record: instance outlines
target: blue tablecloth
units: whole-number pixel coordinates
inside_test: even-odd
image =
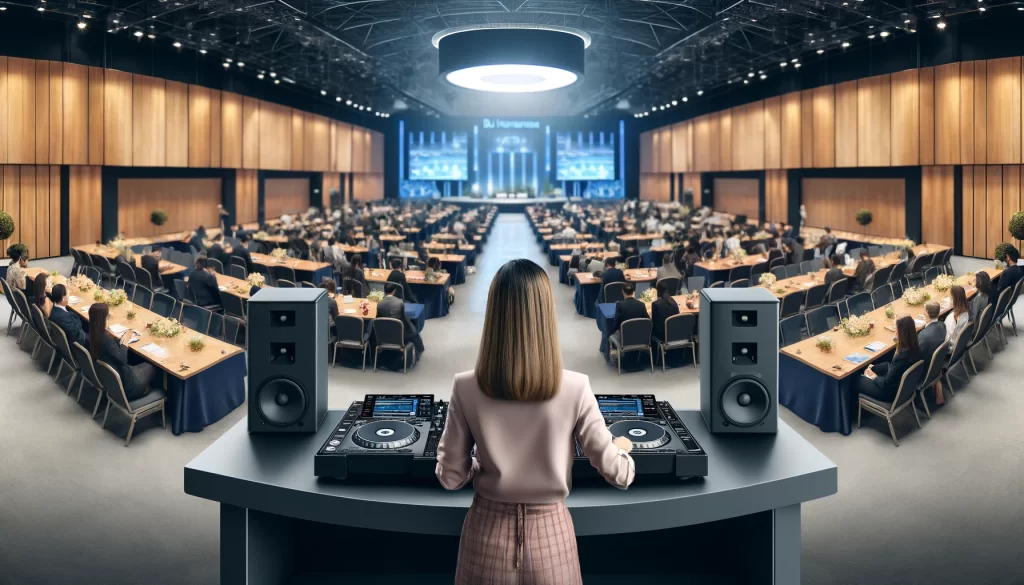
[[[422,332],[425,326],[425,309],[423,304],[409,303],[405,303],[405,314],[416,327],[418,332]]]
[[[616,304],[614,303],[599,303],[597,306],[597,313],[596,320],[597,326],[601,333],[601,339],[599,349],[606,359],[608,359],[608,330],[614,321]]]
[[[319,285],[323,278],[333,278],[334,273],[332,266],[328,265],[315,271],[301,270],[295,270],[296,278],[300,281],[307,281],[319,287]]]
[[[665,252],[661,251],[655,251],[648,249],[641,253],[641,267],[656,268],[661,266]]]
[[[598,311],[597,308],[597,301],[599,297],[601,285],[598,283],[582,285],[576,280],[576,291],[574,297],[575,306],[577,314],[592,318],[597,318]]]
[[[465,283],[466,261],[464,258],[462,262],[442,262],[442,266],[451,276],[449,281],[451,285],[460,285]]]
[[[829,376],[787,355],[779,353],[779,403],[806,421],[826,432],[839,432],[846,436],[852,432],[852,424],[857,414],[857,393],[854,385],[861,374],[854,373],[841,380]]]
[[[198,432],[221,419],[236,408],[244,403],[246,396],[245,378],[247,374],[246,353],[239,353],[216,365],[184,380],[167,375],[167,417],[170,422],[172,432],[177,435],[187,432]]]
[[[571,284],[568,275],[568,269],[569,261],[562,261],[560,258],[559,263],[559,274],[558,279],[559,283],[568,285]]]
[[[409,283],[413,290],[414,295],[420,302],[424,308],[425,319],[430,319],[443,317],[447,315],[449,311],[449,306],[446,286],[434,284],[413,283]]]

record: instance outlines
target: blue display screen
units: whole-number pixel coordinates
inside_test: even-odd
[[[372,416],[392,417],[403,416],[416,416],[419,399],[410,397],[411,398],[399,398],[387,399],[377,398],[375,401]]]
[[[601,413],[605,416],[643,416],[644,412],[641,400],[640,398],[606,399],[598,398],[598,402]]]
[[[614,133],[596,132],[581,133],[561,132],[557,134],[556,174],[557,180],[566,181],[615,181],[615,169],[614,160],[615,156]]]
[[[438,137],[432,133],[426,138],[422,132],[417,134],[410,133],[409,156],[409,179],[422,181],[453,180],[459,181],[468,180],[468,141],[466,133],[455,133]]]

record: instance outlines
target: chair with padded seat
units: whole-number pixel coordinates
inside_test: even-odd
[[[1011,288],[1007,288],[1000,292],[999,296],[995,303],[994,307],[991,327],[997,332],[997,338],[1003,347],[1008,343],[1002,323],[1002,321],[1006,318],[1006,314],[1015,298],[1014,296],[1016,292],[1017,285]]]
[[[687,285],[687,290],[689,293],[698,292],[703,289],[705,280],[705,278],[702,274],[698,276],[689,276],[686,281]]]
[[[829,285],[823,284],[818,284],[807,289],[807,293],[804,305],[804,311],[808,311],[821,306],[824,303],[828,293],[828,289]]]
[[[342,292],[346,294],[350,294],[354,297],[359,298],[365,298],[367,293],[363,287],[363,283],[352,278],[344,278],[341,280],[342,286]]]
[[[975,325],[974,321],[970,321],[961,329],[956,338],[951,341],[949,358],[943,373],[946,384],[953,395],[952,376],[953,370],[959,365],[965,374],[964,382],[970,382],[971,379],[966,360],[968,347],[974,337]]]
[[[152,275],[145,269],[137,266],[133,268],[136,277],[135,282],[139,285],[145,287],[151,291],[155,290]]]
[[[914,405],[914,399],[925,373],[924,361],[918,361],[904,372],[895,398],[891,403],[878,400],[862,393],[858,395],[858,428],[860,428],[862,420],[862,415],[865,410],[884,418],[888,425],[893,442],[898,448],[899,444],[892,422],[893,418],[905,409],[910,408],[913,412],[919,429],[921,428],[919,416]]]
[[[800,263],[794,263],[785,265],[786,273],[786,278],[791,278],[796,277],[802,274],[801,267]]]
[[[150,309],[153,312],[165,318],[171,318],[178,319],[180,311],[180,304],[177,300],[170,296],[162,293],[155,293],[153,299]]]
[[[135,288],[135,292],[132,303],[147,310],[149,310],[152,305],[154,295],[153,291],[141,285],[137,285]]]
[[[774,268],[786,266],[786,259],[783,257],[776,257],[768,262],[768,270],[773,270]]]
[[[775,276],[777,280],[782,280],[790,277],[787,270],[786,266],[777,266],[772,268],[770,272]]]
[[[245,308],[242,297],[226,292],[221,295],[222,306],[225,316],[232,316],[244,320],[246,317],[245,312]]]
[[[750,288],[750,279],[739,279],[728,283],[728,288]]]
[[[794,291],[788,293],[782,297],[780,305],[780,318],[785,318],[800,313],[806,297],[805,291]]]
[[[277,280],[277,288],[296,288],[296,285],[294,281],[287,280],[282,278]]]
[[[838,280],[832,283],[829,287],[827,296],[824,304],[836,304],[842,301],[847,294],[848,280],[844,278],[845,279]]]
[[[301,281],[299,284],[301,288],[306,288],[313,289],[318,288],[312,282],[306,281]]]
[[[728,282],[732,282],[743,279],[750,279],[751,271],[751,266],[747,265],[733,267],[729,272],[727,279]]]
[[[994,320],[994,306],[990,304],[985,306],[979,318],[972,338],[967,348],[966,355],[970,363],[975,374],[979,373],[972,353],[975,347],[980,345],[984,345],[990,360],[994,358],[988,340],[988,334]]]
[[[749,279],[753,282],[758,283],[761,275],[767,273],[769,269],[769,265],[768,262],[759,262],[751,267]]]
[[[229,267],[229,275],[234,278],[241,280],[246,280],[247,276],[246,271],[244,266],[238,264],[232,263]]]
[[[190,293],[184,280],[179,278],[177,278],[172,281],[172,286],[175,297],[182,302],[188,301],[194,303],[194,298]]]
[[[602,293],[604,303],[613,303],[624,299],[625,297],[622,289],[626,283],[622,282],[613,282],[615,283],[610,283],[604,286]]]
[[[65,332],[54,322],[48,321],[48,331],[54,347],[57,349],[60,359],[55,377],[55,382],[60,386],[60,378],[63,367],[67,365],[72,372],[71,377],[67,383],[66,394],[70,395],[74,382],[80,374],[76,363],[71,353],[70,346]]]
[[[894,300],[892,288],[888,283],[877,287],[870,293],[874,308],[877,309],[882,307],[890,303]]]
[[[13,290],[5,278],[0,277],[0,286],[8,303],[12,309],[7,326],[6,335],[9,336],[16,318],[22,320],[22,333],[29,322],[22,313],[14,295]]]
[[[23,317],[24,324],[19,335],[18,343],[20,347],[24,342],[29,331],[35,331],[31,315],[30,304],[25,293],[21,290],[16,288],[12,288],[11,292],[19,312]]]
[[[223,315],[222,340],[243,349],[247,348],[246,322],[242,319],[229,315]]]
[[[271,273],[275,281],[279,283],[282,279],[292,283],[292,288],[294,288],[294,283],[297,280],[295,272],[291,267],[278,265],[274,265],[270,267]],[[283,285],[278,284],[279,287]]]
[[[808,274],[812,272],[811,265],[811,261],[807,260],[803,260],[799,264],[800,275]]]
[[[619,375],[621,375],[621,360],[624,353],[631,351],[645,352],[649,355],[651,372],[654,373],[653,354],[651,347],[651,333],[654,325],[650,318],[636,318],[627,320],[620,325],[619,331],[608,337],[609,350],[615,350],[616,361]]]
[[[697,319],[696,315],[691,313],[671,315],[665,321],[665,340],[653,338],[659,347],[663,372],[666,372],[666,353],[673,350],[691,348],[693,366],[697,368],[696,343],[694,336],[696,331]]]
[[[780,321],[780,329],[781,343],[785,346],[791,345],[799,342],[806,338],[805,331],[806,321],[803,314],[794,314]]]
[[[52,366],[58,354],[58,350],[50,334],[48,323],[39,307],[33,303],[29,307],[32,328],[36,334],[37,340],[31,355],[32,360],[36,358],[41,347],[47,347],[50,351],[50,358],[46,372],[49,375]]]
[[[635,256],[630,256],[626,258],[626,265],[627,269],[633,269],[640,268],[641,257],[637,255],[633,255]]]
[[[826,333],[834,327],[838,325],[840,321],[838,309],[833,305],[826,305],[805,313],[808,335],[812,337]]]
[[[679,294],[681,283],[681,277],[663,277],[665,278],[658,279],[655,284],[655,290],[664,283],[671,295],[675,295]]]
[[[133,283],[137,281],[133,265],[129,264],[119,257],[116,263],[117,274],[124,283]]]
[[[207,266],[213,268],[216,273],[221,274],[225,274],[224,267],[223,263],[219,259],[213,258],[207,258]]]
[[[848,314],[855,316],[862,316],[874,310],[873,302],[870,293],[863,292],[854,295],[846,299],[847,310]]]
[[[724,288],[726,283],[723,281],[719,281],[712,283],[708,288]]]
[[[936,266],[931,266],[924,271],[923,278],[923,282],[926,286],[931,284],[934,280],[941,272],[940,268]]]
[[[907,268],[907,261],[902,261],[892,266],[887,278],[888,283],[893,283],[898,281],[902,281],[906,274]]]
[[[410,353],[412,357],[412,364],[416,363],[415,351],[413,343],[404,341],[404,323],[398,319],[382,317],[378,317],[373,320],[373,335],[376,340],[373,372],[377,371],[379,355],[381,351],[401,351],[403,356],[403,374],[407,373]]]
[[[211,311],[199,306],[188,304],[181,307],[181,316],[180,320],[182,324],[192,330],[202,334],[207,335],[209,330]]]
[[[916,392],[922,404],[927,418],[931,420],[931,414],[927,399],[926,393],[933,390],[934,384],[942,385],[943,371],[948,361],[950,353],[949,345],[943,343],[935,350],[930,358],[925,360],[925,364],[928,366],[920,384],[917,388]],[[950,389],[951,397],[953,393],[951,385]]]
[[[106,393],[98,379],[95,368],[95,364],[89,351],[79,343],[76,342],[71,344],[71,352],[82,375],[78,393],[77,402],[80,403],[84,384],[87,383],[94,387],[97,391],[97,396],[92,415],[94,419]]]
[[[162,416],[162,426],[166,429],[166,393],[161,389],[150,389],[146,395],[131,401],[127,399],[120,376],[112,366],[101,360],[95,360],[95,366],[97,377],[103,388],[107,397],[107,404],[101,428],[105,429],[111,406],[131,419],[124,446],[128,446],[133,435],[136,422],[140,419],[159,412]]]
[[[366,354],[369,346],[371,332],[367,330],[364,319],[350,315],[340,315],[335,318],[335,339],[333,344],[332,367],[336,365],[337,354],[339,348],[361,349],[362,355],[362,370],[365,371]]]

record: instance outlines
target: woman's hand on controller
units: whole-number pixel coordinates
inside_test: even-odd
[[[613,444],[627,453],[631,452],[633,445],[632,441],[624,437],[615,437],[613,440]]]

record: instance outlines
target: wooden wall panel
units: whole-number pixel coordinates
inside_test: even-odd
[[[49,167],[49,187],[48,191],[49,201],[49,220],[45,230],[42,233],[49,235],[49,256],[61,256],[61,230],[55,226],[60,226],[61,222],[62,207],[61,188],[61,179],[60,166],[53,165]]]
[[[353,176],[353,199],[363,201],[377,201],[382,199],[384,194],[383,184],[384,180],[383,175],[367,173],[361,173]]]
[[[891,83],[889,74],[858,80],[858,161],[860,167],[891,166]]]
[[[979,220],[985,226],[985,250],[990,254],[1005,237],[1007,230],[1002,220],[1003,186],[1003,167],[999,165],[989,165],[986,169],[986,205],[984,209],[977,209],[975,217],[975,233],[978,233],[979,216],[983,216]]]
[[[60,61],[49,61],[48,89],[49,97],[49,141],[48,163],[58,165],[64,163],[63,158],[64,141],[63,80],[64,66]],[[53,254],[59,254],[59,250]]]
[[[21,242],[24,229],[21,221],[22,217],[20,213],[20,166],[5,165],[0,168],[0,176],[2,176],[2,208],[14,219],[15,229],[10,238],[6,240],[0,241],[0,255],[6,258],[6,249],[10,244]]]
[[[973,205],[973,230],[974,238],[973,247],[975,255],[985,257],[992,256],[992,251],[986,249],[987,235],[986,226],[987,204],[987,191],[988,179],[986,166],[974,166]]]
[[[890,126],[891,138],[891,165],[896,166],[915,166],[921,164],[919,151],[921,134],[920,121],[919,71],[915,69],[891,74],[891,122]]]
[[[835,85],[835,167],[854,167],[858,165],[858,92],[857,81],[851,81]]]
[[[954,246],[954,214],[952,210],[954,203],[954,166],[924,166],[922,170],[922,242]]]
[[[8,58],[6,111],[7,119],[7,162],[11,164],[34,164],[36,156],[36,76],[35,61],[11,57]]]
[[[767,170],[765,174],[765,221],[774,222],[784,222],[788,221],[788,175],[786,170]]]
[[[962,170],[962,196],[961,219],[961,229],[962,235],[961,240],[962,254],[966,256],[974,256],[974,237],[973,233],[974,219],[974,166],[964,166]]]
[[[8,155],[8,143],[9,139],[8,126],[9,111],[8,86],[8,57],[4,56],[0,56],[0,164],[6,163]],[[0,203],[2,203],[2,175],[0,175]],[[5,254],[6,246],[0,252],[0,254]],[[0,244],[4,244],[1,240]]]
[[[337,151],[338,122],[334,120],[329,120],[329,127],[328,150],[328,164],[330,172],[338,172],[336,155]]]
[[[105,70],[97,67],[89,67],[88,138],[88,165],[104,165],[105,143],[104,137],[105,123]]]
[[[242,168],[259,169],[260,127],[260,100],[243,96],[242,101]]]
[[[764,156],[766,169],[777,169],[783,167],[782,158],[782,97],[764,99]]]
[[[134,74],[132,88],[132,107],[131,111],[132,127],[132,163],[136,166],[162,167],[167,164],[166,150],[167,134],[166,82],[162,79]]]
[[[641,173],[640,178],[640,186],[639,199],[644,200],[662,202],[666,202],[670,201],[671,193],[671,185],[672,175],[667,173]],[[356,179],[360,175],[356,175]]]
[[[190,84],[188,90],[188,166],[192,167],[205,168],[211,166],[211,106],[210,89]]]
[[[932,67],[920,68],[918,77],[919,93],[919,164],[924,165],[930,165],[935,163],[935,73]]]
[[[984,164],[988,162],[987,153],[987,61],[976,61],[974,73],[974,154],[975,164]]]
[[[305,170],[310,171],[326,170],[330,168],[329,153],[329,136],[330,121],[322,116],[307,113],[304,126],[305,136],[304,152],[305,164]],[[365,151],[360,150],[360,155]]]
[[[660,134],[660,145],[659,172],[668,173],[672,172],[673,160],[673,139],[671,126],[666,126],[661,129]],[[383,172],[383,169],[373,171],[376,172]]]
[[[729,171],[733,170],[732,152],[732,110],[724,110],[718,113],[718,122],[719,126],[717,135],[719,143],[719,153],[718,170],[723,171]]]
[[[68,63],[64,63],[62,78],[62,101],[63,135],[61,160],[63,164],[76,165],[88,164],[89,137],[88,128],[90,107],[89,96],[89,67]]]
[[[684,174],[682,189],[684,194],[688,190],[692,193],[693,199],[693,208],[695,209],[701,206],[702,204],[701,174],[694,172]]]
[[[935,89],[934,98],[935,122],[934,126],[935,164],[961,164],[960,117],[960,86],[959,63],[945,65],[934,67],[934,85]]]
[[[291,168],[292,150],[291,146],[292,128],[291,112],[290,108],[266,102],[261,102],[259,120],[259,169],[286,170]]]
[[[835,86],[827,85],[813,90],[812,106],[813,110],[814,146],[814,166],[820,168],[828,168],[836,166],[836,119]]]
[[[959,63],[960,75],[959,124],[960,164],[976,164],[974,144],[975,100],[975,92],[974,88],[975,82],[975,61]]]
[[[258,221],[258,176],[256,170],[238,169],[236,173],[236,224],[243,224]]]
[[[830,227],[839,230],[884,237],[904,237],[906,232],[905,219],[905,181],[901,179],[844,179],[803,178],[801,186],[802,201],[807,211],[807,225],[815,227]],[[872,211],[875,220],[865,229],[857,223],[855,217],[858,209],[866,208]]]
[[[714,210],[738,215],[741,214],[746,215],[750,218],[759,218],[759,179],[714,178],[712,197]]]
[[[781,99],[782,117],[781,141],[782,163],[782,168],[800,168],[802,164],[802,107],[801,92],[794,92],[783,95]]]
[[[369,171],[376,174],[384,174],[384,134],[376,131],[369,131],[371,138],[371,145],[369,165]],[[669,136],[668,143],[671,141],[669,132]]]
[[[1021,96],[1021,57],[1002,58],[987,62],[987,98],[986,117],[987,163],[992,164],[1018,164],[1022,163],[1021,152],[1022,129],[1021,120],[1022,107]]]
[[[22,167],[23,179],[25,174],[34,174],[35,196],[35,216],[31,220],[34,225],[36,243],[33,252],[34,257],[41,258],[50,256],[49,241],[50,226],[49,173],[49,166],[40,165],[32,167]]]
[[[189,153],[189,139],[188,132],[189,128],[188,113],[188,86],[183,83],[166,81],[166,165],[170,167],[188,167]]]
[[[658,173],[662,172],[663,134],[660,130],[654,130],[652,133],[652,152],[650,168],[651,172]]]
[[[346,123],[336,122],[336,143],[334,153],[336,161],[334,167],[337,172],[346,173],[351,172],[352,167],[353,133],[353,126]]]
[[[218,90],[210,90],[210,130],[209,134],[210,154],[210,166],[214,168],[222,167],[222,115],[221,92]]]
[[[221,97],[221,166],[225,168],[242,168],[242,99],[240,95],[230,92],[222,92]]]
[[[810,168],[814,167],[814,121],[813,94],[812,90],[804,90],[800,92],[801,102],[801,120],[800,124],[801,136],[801,162],[800,166],[804,168]]]
[[[696,171],[709,171],[713,170],[713,160],[717,159],[717,152],[711,148],[712,140],[712,129],[711,118],[708,114],[694,119],[693,124],[693,169]]]
[[[310,206],[310,180],[306,178],[269,178],[264,180],[264,212],[267,219],[277,218],[285,214],[295,214],[305,212]]]
[[[101,240],[102,234],[102,199],[101,166],[71,166],[69,180],[69,214],[74,220],[69,222],[69,247],[95,243]]]
[[[38,164],[44,164],[49,162],[49,120],[50,116],[49,107],[50,96],[49,89],[49,80],[50,74],[49,61],[35,60],[34,64],[35,68],[35,135],[35,157],[34,162]]]
[[[679,173],[688,172],[692,169],[691,150],[691,135],[690,130],[692,126],[691,121],[685,121],[672,126],[672,172]]]
[[[103,98],[104,102],[103,121],[103,164],[110,166],[131,166],[133,150],[132,129],[134,119],[126,114],[133,111],[132,84],[132,75],[121,71],[107,69],[104,74]]]
[[[37,243],[37,231],[35,225],[37,217],[37,208],[36,175],[34,166],[24,166],[19,168],[20,215],[22,226],[20,241],[28,246],[31,256],[35,256],[38,252]]]
[[[731,156],[732,170],[759,170],[765,168],[765,124],[764,101],[757,101],[732,109],[732,133],[731,142],[732,152]]]
[[[331,194],[334,190],[341,194],[341,181],[342,175],[337,172],[324,172],[322,179],[322,192],[321,203],[322,209],[327,210],[331,209]]]
[[[217,204],[221,203],[222,178],[186,179],[162,179],[119,179],[118,184],[118,228],[129,237],[144,237],[195,229],[199,225],[216,226],[218,222]],[[168,222],[158,228],[149,221],[153,209],[163,209],[168,214]]]
[[[298,110],[291,110],[291,154],[290,169],[298,171],[303,170],[304,166],[304,124],[305,118],[303,112]]]
[[[654,172],[655,158],[655,148],[654,143],[656,132],[652,131],[641,132],[639,139],[640,173],[649,173]]]

